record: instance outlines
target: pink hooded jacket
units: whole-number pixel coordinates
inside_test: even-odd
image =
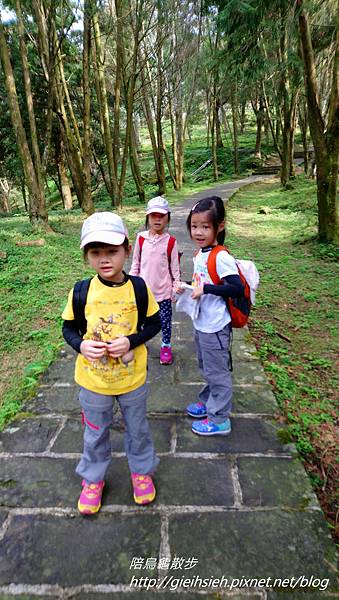
[[[153,293],[157,301],[161,301],[167,299],[171,299],[173,292],[173,282],[180,282],[180,272],[178,254],[177,242],[174,244],[171,255],[170,266],[167,254],[167,248],[170,235],[167,231],[159,235],[150,235],[149,231],[144,231],[137,234],[137,236],[134,247],[132,264],[130,271],[130,275],[138,275],[143,278]],[[140,253],[139,236],[145,239]]]

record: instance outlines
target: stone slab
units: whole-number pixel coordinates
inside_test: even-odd
[[[74,472],[78,459],[72,459],[22,458],[7,459],[1,466],[0,493],[0,506],[11,508],[37,507],[42,508],[48,507],[67,508],[76,508],[81,488],[81,478]],[[102,505],[126,505],[135,507],[130,479],[130,475],[126,457],[113,459],[106,476],[106,483],[103,494]]]
[[[150,382],[163,383],[161,384],[171,385],[175,383],[176,381],[177,362],[175,359],[172,365],[160,365],[158,356],[157,358],[149,358],[148,362],[148,366],[147,381]]]
[[[69,418],[64,427],[60,433],[53,446],[51,451],[57,453],[77,453],[82,451],[83,439],[83,429],[80,416],[78,419]],[[149,421],[153,436],[154,444],[157,452],[169,452],[171,445],[171,431],[174,425],[174,419],[168,418],[150,417]],[[118,421],[116,417],[113,425],[113,429],[111,437],[112,443],[112,452],[124,452],[124,424],[121,416]]]
[[[279,408],[275,397],[270,386],[268,385],[253,385],[249,387],[235,386],[233,388],[233,413],[249,413],[256,414],[254,413],[274,415],[279,413]]]
[[[26,507],[76,507],[76,502],[79,495],[80,485],[80,480],[75,473],[76,460],[53,460],[45,458],[31,458],[18,457],[1,460],[0,493],[0,506],[4,506],[9,508]]]
[[[63,356],[50,365],[42,377],[41,382],[44,385],[52,385],[56,382],[69,382],[73,381],[74,377],[74,369],[76,353],[71,351],[69,353],[68,351],[63,354]]]
[[[203,384],[204,380],[203,376],[198,367],[197,359],[193,356],[188,359],[184,359],[181,355],[176,356],[173,364],[174,368],[174,374],[173,383],[198,383]],[[151,370],[150,375],[150,381],[154,382],[153,381],[153,375]],[[161,383],[165,383],[162,380]]]
[[[7,518],[8,514],[8,512],[4,510],[0,510],[0,529]]]
[[[338,600],[338,594],[335,595],[324,591],[325,587],[327,583],[327,579],[325,578],[319,581],[318,586],[313,588],[313,591],[305,592],[303,587],[303,591],[281,590],[283,591],[268,591],[267,600]]]
[[[233,361],[235,364],[239,362],[259,362],[258,356],[254,345],[248,342],[245,343],[239,340],[234,340],[231,347]],[[196,356],[196,347],[193,339],[183,340],[176,340],[175,337],[172,341],[173,352],[174,356],[179,355],[184,361]],[[148,344],[149,352],[150,355],[156,357],[159,355],[159,344],[152,343],[152,339]]]
[[[10,583],[35,585],[40,584],[57,584],[61,586],[74,586],[84,584],[104,584],[129,583],[131,578],[130,563],[134,556],[152,557],[158,556],[160,543],[160,518],[155,515],[148,515],[146,506],[140,513],[127,515],[117,514],[111,515],[102,513],[90,518],[78,517],[72,518],[43,515],[23,515],[14,517],[1,544],[0,553],[0,585],[6,585]],[[156,570],[147,570],[150,576],[156,575]]]
[[[267,383],[267,378],[265,374],[264,370],[261,364],[258,360],[253,361],[241,362],[234,361],[233,366],[233,384],[249,384],[253,385]]]
[[[289,454],[289,449],[280,443],[277,433],[280,429],[272,421],[256,418],[243,418],[240,416],[232,418],[232,431],[230,435],[226,436],[203,437],[192,433],[191,429],[192,419],[188,418],[178,419],[177,430],[177,452],[200,452],[243,453],[263,453],[271,452]]]
[[[267,379],[263,369],[258,360],[250,362],[234,363],[233,372],[233,384],[240,385],[248,385],[263,384],[267,383]],[[185,358],[179,356],[174,363],[175,367],[175,382],[204,382],[203,376],[200,371],[195,357]],[[152,381],[153,372],[150,370],[150,378]]]
[[[1,433],[0,444],[0,452],[42,452],[46,450],[51,439],[55,434],[60,422],[54,419],[25,418],[12,421],[10,425]]]
[[[55,596],[47,595],[49,596],[42,595],[38,595],[26,594],[17,594],[13,595],[3,594],[0,591],[0,600],[34,600],[34,598],[37,600],[59,600],[60,596]]]
[[[17,458],[6,459],[1,466],[0,493],[0,505],[9,508],[48,507],[75,508],[80,491],[80,479],[75,472],[77,459]],[[171,457],[162,457],[155,478],[157,493],[156,504],[171,505],[188,504],[198,506],[214,505],[233,506],[233,489],[229,461],[224,458],[211,460],[195,459],[193,466],[191,459]],[[127,461],[124,457],[113,459],[107,474],[102,506],[115,505],[134,505]],[[209,485],[211,476],[219,485]]]
[[[80,595],[72,596],[72,600],[109,600],[136,600],[172,600],[176,598],[183,600],[221,600],[229,598],[229,600],[249,600],[249,596],[246,592],[245,595],[232,592],[232,595],[223,594],[221,597],[216,590],[209,593],[204,590],[205,594],[197,596],[196,592],[187,593],[185,589],[183,595],[183,588],[174,591],[177,584],[174,580],[173,585],[173,591],[163,592],[152,592],[151,588],[147,591],[136,588],[134,592],[120,593],[99,594],[92,593],[88,594],[84,593]],[[251,595],[250,600],[262,600],[262,596],[254,592]],[[181,572],[176,579],[180,579],[182,575],[186,579],[187,572]],[[9,600],[13,600],[12,596]],[[14,599],[17,600],[17,595]],[[0,594],[0,599],[2,600],[2,598]],[[21,599],[26,600],[26,598]]]
[[[186,406],[190,403],[196,401],[196,397],[202,386],[201,384],[193,385],[188,385],[173,383],[170,385],[159,384],[155,382],[150,382],[150,391],[147,406],[150,413],[174,413],[185,414]]]
[[[191,459],[171,457],[162,457],[155,478],[157,486],[157,504],[164,505],[191,505],[196,506],[198,511],[200,506],[233,506],[234,501],[230,462],[226,459],[207,460],[203,459]]]
[[[182,312],[177,312],[174,307],[173,314],[173,327],[172,325],[173,339],[174,341],[185,340],[193,340],[194,337],[193,332],[193,325],[191,319]],[[250,341],[249,331],[246,327],[241,329],[233,329],[233,340],[239,342],[245,342]]]
[[[186,414],[186,405],[197,400],[197,396],[203,385],[202,382],[189,385],[185,383],[173,383],[170,385],[162,385],[161,383],[151,382],[148,403],[148,411],[152,413],[171,413]],[[270,387],[265,385],[247,387],[235,386],[233,389],[233,413],[254,413],[274,415],[279,411],[275,397]]]
[[[304,575],[330,579],[330,589],[335,589],[335,577],[331,567],[336,564],[335,548],[322,513],[317,511],[303,512],[268,511],[232,512],[217,515],[209,514],[177,515],[170,517],[169,531],[171,552],[177,556],[194,556],[199,560],[199,577],[256,578],[288,578]]]
[[[241,488],[242,490],[243,502],[246,506],[272,506],[291,507],[299,509],[303,509],[307,507],[317,507],[318,503],[315,495],[312,490],[309,479],[299,459],[290,460],[270,458],[238,458],[238,471]]]
[[[193,340],[194,335],[193,334],[193,327],[191,319],[188,316],[187,318],[183,317],[183,313],[178,313],[174,308],[173,312],[173,316],[172,329],[173,339],[176,343],[179,340]]]
[[[73,415],[80,413],[80,406],[78,401],[79,387],[71,382],[74,380],[72,378],[70,385],[65,387],[60,387],[53,385],[50,387],[41,387],[35,397],[27,402],[24,407],[24,410],[36,414],[51,414]]]

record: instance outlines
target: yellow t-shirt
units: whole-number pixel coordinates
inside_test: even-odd
[[[138,317],[136,301],[133,286],[130,280],[119,286],[108,286],[102,283],[96,274],[90,283],[85,310],[85,317],[87,321],[87,331],[83,339],[94,339],[98,341],[110,341],[120,335],[126,336],[137,332],[137,323]],[[146,379],[147,363],[147,351],[144,343],[134,349],[134,360],[125,365],[118,359],[105,355],[99,359],[90,362],[80,353],[77,358],[75,368],[75,381],[85,388],[97,393],[111,395],[116,395],[132,391],[144,384]],[[73,289],[69,293],[67,304],[62,314],[63,320],[75,320],[72,305]],[[160,309],[151,291],[148,287],[148,303],[147,318],[153,315]]]

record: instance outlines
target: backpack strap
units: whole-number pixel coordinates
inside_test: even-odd
[[[169,266],[169,270],[172,278],[173,280],[173,277],[171,271],[171,255],[176,241],[176,237],[170,236],[168,241],[167,250],[167,255]],[[138,239],[139,246],[140,252],[140,258],[141,256],[142,248],[145,241],[145,238],[139,234]]]
[[[138,237],[139,245],[140,253],[141,255],[142,248],[145,241],[145,238],[143,236],[139,235]]]
[[[87,330],[87,322],[85,316],[85,309],[87,298],[88,292],[92,278],[82,280],[75,283],[73,291],[73,298],[72,305],[74,317],[78,328],[81,335],[85,334]]]
[[[78,328],[81,335],[85,334],[87,330],[87,322],[85,316],[85,308],[89,289],[92,278],[79,281],[74,285],[73,294],[73,302],[72,304],[74,317],[77,323]],[[127,278],[130,279],[133,286],[138,313],[138,317],[137,330],[140,332],[145,322],[148,308],[148,294],[146,285],[143,279],[136,276],[128,275]]]
[[[220,284],[220,279],[217,272],[216,265],[217,254],[221,251],[225,251],[228,252],[227,248],[221,245],[216,245],[218,246],[213,247],[209,254],[207,262],[207,266],[208,272],[215,286]]]
[[[167,253],[169,264],[171,261],[171,254],[173,250],[176,240],[176,238],[172,236],[170,236],[168,242],[167,249]]]
[[[172,274],[171,267],[171,256],[176,240],[176,238],[172,236],[169,237],[167,248],[167,253],[169,268],[170,275],[173,281],[173,279],[174,279]]]
[[[138,316],[137,331],[141,331],[146,319],[147,312],[148,308],[148,294],[147,287],[145,281],[141,277],[130,275],[128,275],[128,279],[130,279],[133,286],[136,302],[138,312]]]
[[[176,238],[172,236],[170,236],[168,241],[167,250],[167,255],[169,263],[171,262],[171,254],[174,247],[175,241],[176,243]],[[145,238],[139,234],[138,239],[140,251],[140,255],[141,254],[142,248],[145,241]]]

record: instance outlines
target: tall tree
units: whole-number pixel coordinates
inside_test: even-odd
[[[15,81],[4,29],[3,25],[0,18],[0,56],[2,67],[4,73],[11,119],[17,142],[25,176],[25,180],[29,193],[29,217],[32,225],[36,226],[40,225],[47,226],[48,218],[44,193],[43,189],[40,187],[38,179],[23,123],[18,98]]]
[[[310,130],[314,146],[317,169],[317,185],[318,219],[319,240],[326,243],[339,241],[337,206],[338,156],[339,150],[339,101],[338,78],[339,50],[339,6],[336,7],[334,26],[335,32],[332,71],[332,82],[329,99],[328,113],[326,125],[320,106],[317,82],[315,59],[308,13],[302,0],[297,0],[300,39],[305,72],[305,80]]]

